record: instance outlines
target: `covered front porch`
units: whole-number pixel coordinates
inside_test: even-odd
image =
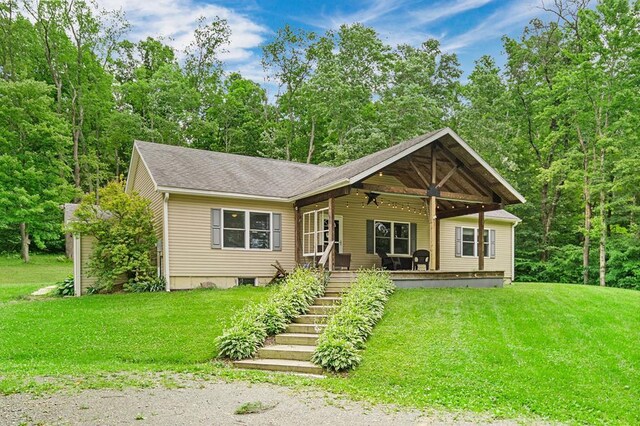
[[[296,260],[299,264],[316,263],[333,271],[337,270],[382,267],[392,270],[392,275],[399,286],[429,286],[430,281],[447,281],[463,283],[469,280],[482,280],[493,284],[504,279],[505,271],[496,261],[496,235],[494,230],[485,228],[485,213],[502,209],[505,205],[523,201],[513,189],[455,134],[447,133],[433,139],[415,143],[411,147],[374,158],[376,154],[354,162],[365,162],[342,186],[329,188],[295,202],[296,219],[295,224]],[[455,219],[463,217],[468,221],[473,220],[473,226],[456,226]],[[416,262],[415,252],[428,253],[428,262]]]

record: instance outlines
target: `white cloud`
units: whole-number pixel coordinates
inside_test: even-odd
[[[98,0],[99,7],[110,10],[122,9],[132,27],[131,32],[126,36],[134,42],[148,37],[162,37],[164,42],[175,48],[179,54],[193,39],[193,32],[197,25],[197,20],[203,16],[209,20],[216,16],[227,20],[231,30],[230,42],[226,49],[220,56],[231,69],[238,70],[247,77],[261,83],[264,81],[262,73],[258,72],[259,57],[252,51],[263,43],[270,30],[264,26],[256,22],[246,15],[229,8],[212,4],[202,4],[192,0],[165,0],[141,1],[119,0]]]
[[[459,0],[457,1],[443,2],[432,6],[411,12],[413,25],[418,25],[433,22],[445,18],[457,15],[461,13],[476,9],[494,1],[495,0]]]
[[[482,43],[501,36],[515,27],[520,27],[535,16],[540,14],[539,4],[539,0],[520,0],[496,11],[494,13],[482,20],[482,22],[471,29],[455,36],[449,39],[444,40],[442,48],[446,51],[457,51],[466,47]]]

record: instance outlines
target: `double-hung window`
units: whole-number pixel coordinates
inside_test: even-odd
[[[271,249],[272,223],[272,214],[267,212],[256,212],[240,210],[225,210],[223,212],[223,220],[222,224],[223,236],[223,248],[256,249],[268,250]]]
[[[382,221],[374,221],[375,251],[382,250],[388,254],[397,255],[408,255],[410,248],[410,224],[402,222]]]
[[[472,228],[462,227],[462,256],[469,257],[478,257],[478,247],[479,241],[478,228]],[[491,233],[489,229],[484,229],[484,257],[490,257],[490,243]]]

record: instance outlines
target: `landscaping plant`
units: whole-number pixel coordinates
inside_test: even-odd
[[[325,286],[324,276],[316,270],[301,268],[297,268],[289,275],[268,300],[261,304],[248,306],[235,316],[232,327],[226,329],[216,342],[220,356],[236,360],[248,358],[254,355],[263,342],[267,335],[274,335],[284,331],[288,323],[296,316],[306,311],[316,298],[323,294]]]
[[[312,358],[313,362],[329,370],[336,371],[342,371],[351,369],[358,365],[361,360],[359,350],[363,349],[366,341],[376,323],[383,315],[385,304],[395,287],[388,274],[380,270],[366,270],[360,272],[356,281],[351,288],[343,297],[338,309],[330,318],[324,333],[320,335],[317,347]]]
[[[70,231],[94,237],[96,241],[90,258],[89,273],[97,279],[94,289],[98,292],[111,292],[118,281],[124,280],[124,289],[136,291],[140,285],[154,282],[156,270],[151,258],[157,240],[153,227],[153,217],[149,200],[135,193],[126,193],[124,181],[114,181],[98,191],[98,198],[94,193],[86,194],[75,213],[76,220],[69,225]]]
[[[72,274],[60,282],[56,283],[56,288],[54,291],[55,294],[61,296],[74,296],[74,278]]]

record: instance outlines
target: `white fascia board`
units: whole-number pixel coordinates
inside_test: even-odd
[[[331,183],[331,184],[324,187],[303,193],[289,198],[288,201],[295,201],[325,192],[336,189],[346,186],[350,184],[350,179],[343,179],[339,181]]]
[[[132,186],[135,179],[135,171],[138,167],[134,167],[134,162],[139,161],[140,156],[136,146],[135,141],[134,143],[131,155],[130,160],[125,188],[125,193],[130,193],[131,186]]]
[[[157,191],[170,194],[191,195],[205,196],[225,198],[231,198],[253,200],[259,200],[279,202],[291,202],[293,199],[286,198],[263,196],[254,195],[248,194],[232,193],[212,191],[169,187],[163,186],[157,186]]]

